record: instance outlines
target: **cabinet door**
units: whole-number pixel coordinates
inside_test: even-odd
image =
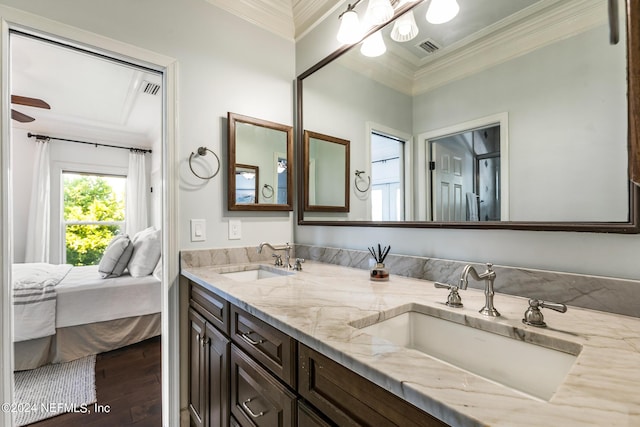
[[[189,393],[188,397],[191,425],[197,427],[207,427],[207,378],[208,376],[205,349],[203,345],[205,337],[205,319],[192,309],[189,309],[189,379]]]
[[[239,424],[244,427],[294,427],[296,415],[295,411],[296,403],[296,396],[270,374],[236,346],[231,345],[231,412]]]
[[[205,343],[208,369],[208,382],[209,386],[208,391],[208,420],[207,425],[210,427],[225,426],[229,426],[229,357],[230,341],[224,335],[211,325],[207,323]]]

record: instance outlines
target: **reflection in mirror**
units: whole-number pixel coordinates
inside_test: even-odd
[[[305,210],[312,212],[349,212],[349,164],[350,160],[349,147],[349,141],[343,139],[304,130],[304,173],[305,179],[304,192]]]
[[[259,168],[256,166],[240,164],[236,164],[235,171],[235,194],[236,204],[253,204],[258,202],[258,192],[259,172]]]
[[[228,112],[228,119],[229,166],[228,173],[228,210],[292,210],[293,127]]]
[[[630,193],[627,172],[628,151],[627,94],[627,61],[625,36],[617,45],[610,45],[606,2],[597,0],[525,0],[516,2],[503,0],[459,0],[460,12],[451,22],[438,25],[429,24],[424,18],[429,2],[423,2],[412,9],[419,28],[418,36],[409,42],[398,42],[390,38],[392,23],[381,29],[387,52],[376,58],[363,57],[358,45],[299,76],[300,124],[324,133],[339,134],[351,141],[352,158],[373,161],[371,143],[361,130],[373,122],[411,135],[407,163],[412,169],[398,193],[406,198],[403,218],[400,198],[381,204],[399,215],[385,215],[374,209],[373,190],[368,197],[353,197],[350,214],[335,219],[342,221],[420,221],[425,227],[430,222],[465,225],[476,222],[481,227],[569,229],[583,224],[591,230],[628,231],[630,224],[637,232],[635,190]],[[500,123],[499,135],[508,136],[509,152],[497,151],[468,152],[472,164],[468,187],[447,196],[458,204],[446,203],[448,213],[444,215],[440,187],[430,168],[433,155],[443,148],[432,141],[473,127],[459,129],[468,123],[500,114],[508,116],[508,123]],[[621,35],[626,33],[625,1],[619,0]],[[304,215],[300,221],[316,221],[316,217]],[[479,174],[485,159],[487,174]],[[440,132],[457,127],[457,132]],[[356,169],[368,167],[354,163]]]

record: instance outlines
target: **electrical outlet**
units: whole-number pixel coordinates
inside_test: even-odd
[[[206,241],[206,221],[203,219],[190,219],[191,231],[191,242]]]
[[[231,240],[238,240],[242,238],[241,221],[239,220],[229,220],[228,227],[228,239]]]

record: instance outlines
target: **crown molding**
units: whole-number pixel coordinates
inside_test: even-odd
[[[295,30],[293,15],[292,0],[204,0],[210,3],[253,24],[289,40],[294,40]]]
[[[607,10],[606,2],[595,0],[574,0],[570,1],[556,2],[550,7],[537,12],[510,24],[500,31],[488,36],[477,39],[474,43],[440,52],[438,57],[416,70],[413,91],[414,95],[420,94],[487,69],[555,42],[578,34],[606,23]]]

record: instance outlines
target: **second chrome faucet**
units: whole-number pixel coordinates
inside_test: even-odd
[[[462,307],[461,299],[458,293],[458,289],[466,290],[468,286],[468,279],[469,275],[474,279],[478,281],[485,280],[485,286],[484,292],[485,296],[485,305],[479,312],[485,316],[494,317],[500,316],[500,314],[494,306],[493,298],[495,294],[494,287],[494,281],[496,277],[496,273],[493,269],[493,264],[487,263],[487,270],[480,275],[473,266],[469,264],[464,267],[460,277],[458,285],[449,285],[436,282],[435,285],[436,288],[449,288],[451,292],[447,301],[447,305],[454,307]]]

